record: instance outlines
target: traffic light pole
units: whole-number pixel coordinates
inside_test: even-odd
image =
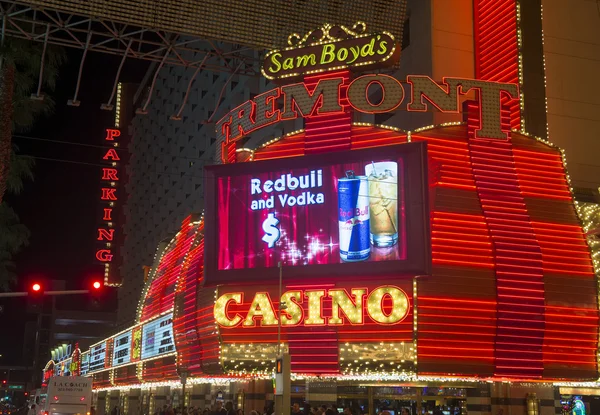
[[[62,290],[60,291],[46,291],[40,294],[41,295],[59,296],[64,295],[87,294],[91,293],[91,290]],[[9,297],[26,297],[32,294],[29,292],[9,292],[7,293],[0,293],[0,298]]]

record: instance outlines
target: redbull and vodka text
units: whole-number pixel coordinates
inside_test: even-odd
[[[308,174],[297,177],[291,174],[282,174],[277,180],[265,180],[264,182],[257,178],[250,179],[251,189],[251,195],[258,195],[274,193],[278,193],[276,200],[274,195],[263,198],[252,200],[250,208],[254,210],[270,209],[275,208],[275,203],[278,199],[280,207],[286,207],[301,206],[325,203],[325,198],[322,192],[314,193],[309,190],[293,195],[288,194],[287,191],[319,188],[323,188],[323,173],[321,169],[318,170],[311,170]]]

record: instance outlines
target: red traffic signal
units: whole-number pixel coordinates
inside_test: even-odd
[[[41,311],[43,307],[44,301],[44,297],[45,285],[43,280],[37,279],[33,279],[28,282],[27,287],[28,295],[27,308],[27,312],[36,313]]]
[[[34,281],[29,284],[28,290],[30,297],[38,298],[42,298],[41,297],[44,293],[45,288],[42,282],[36,282]]]
[[[92,287],[96,290],[98,290],[102,287],[102,283],[99,281],[95,281],[92,283]]]

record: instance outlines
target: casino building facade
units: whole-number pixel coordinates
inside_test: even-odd
[[[547,414],[598,409],[598,283],[595,260],[584,231],[588,217],[575,200],[563,151],[543,137],[527,133],[540,128],[540,113],[527,112],[529,95],[523,69],[521,20],[521,2],[475,2],[475,79],[388,76],[381,65],[392,55],[373,45],[383,37],[360,27],[325,26],[296,40],[291,48],[267,54],[263,71],[277,86],[235,107],[216,124],[221,164],[205,169],[205,213],[186,217],[177,235],[158,251],[138,306],[136,324],[96,344],[48,364],[44,376],[78,374],[94,377],[96,411],[101,414],[118,405],[128,414],[153,414],[161,405],[209,407],[216,399],[230,400],[247,413],[273,400],[275,358],[282,353],[290,357],[291,400],[298,403],[347,405],[371,415],[384,410],[420,414]],[[435,109],[453,120],[408,131],[376,120],[393,111],[421,112]],[[249,136],[263,126],[301,120],[302,127],[254,147],[247,146]],[[356,51],[359,67],[347,62]],[[276,64],[268,57],[280,54]],[[376,243],[383,234],[388,242]]]

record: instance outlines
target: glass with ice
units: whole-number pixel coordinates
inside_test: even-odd
[[[373,162],[365,166],[365,172],[368,180],[369,196],[370,224],[370,237],[372,245],[376,247],[389,247],[398,243],[398,166],[396,162]]]

